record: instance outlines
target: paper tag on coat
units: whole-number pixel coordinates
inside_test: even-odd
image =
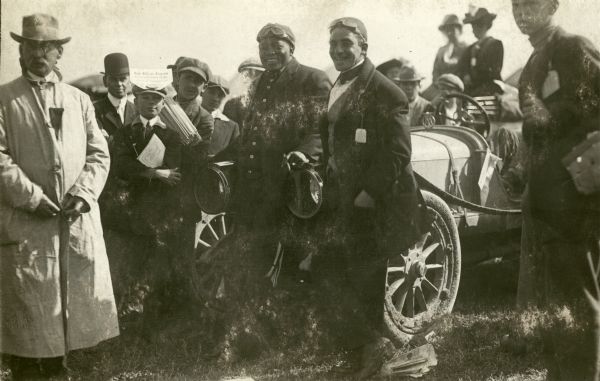
[[[355,130],[355,142],[358,143],[366,143],[367,141],[367,133],[366,129],[360,128]]]
[[[165,152],[166,149],[164,144],[156,134],[153,134],[150,140],[144,149],[137,158],[137,160],[147,167],[152,168],[156,168],[162,166]]]
[[[560,89],[560,80],[557,70],[550,70],[543,84],[542,89],[542,99],[546,99]]]

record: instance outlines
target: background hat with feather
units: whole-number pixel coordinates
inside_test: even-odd
[[[20,35],[13,32],[10,32],[11,37],[16,41],[20,43],[27,41],[55,41],[61,44],[65,44],[71,40],[71,37],[59,37],[59,29],[58,20],[53,16],[46,14],[37,13],[29,16],[24,16],[22,22],[22,34]]]

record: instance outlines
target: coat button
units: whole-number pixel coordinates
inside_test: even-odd
[[[252,170],[248,170],[247,172],[248,174],[252,174]]]
[[[256,131],[259,129],[257,127],[253,127],[253,130]]]
[[[250,159],[254,159],[254,155],[252,154],[250,155],[249,156]]]
[[[265,99],[264,97],[262,100],[263,103],[266,103],[267,101],[266,97]]]
[[[267,86],[266,89],[271,89],[271,86]]]
[[[251,146],[256,146],[257,143],[254,141],[250,143],[253,145]]]

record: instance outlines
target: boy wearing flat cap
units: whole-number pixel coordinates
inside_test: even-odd
[[[466,49],[458,63],[457,69],[457,73],[465,85],[465,93],[471,96],[481,96],[492,95],[502,93],[502,91],[494,82],[494,80],[501,80],[501,71],[503,66],[504,50],[502,42],[488,35],[488,33],[493,24],[496,14],[491,13],[485,8],[473,8],[470,13],[465,14],[464,24],[472,24],[472,29],[477,41]]]
[[[122,53],[111,53],[104,57],[104,70],[103,82],[108,90],[107,96],[103,99],[96,101],[94,106],[99,127],[101,128],[106,137],[113,135],[116,131],[125,125],[131,123],[137,114],[135,107],[132,102],[127,100],[128,91],[131,85],[128,59],[126,55]]]
[[[60,37],[58,20],[50,15],[40,13],[23,17],[22,34],[10,33],[19,46],[23,75],[0,87],[0,235],[0,354],[9,356],[13,380],[34,380],[58,377],[65,372],[64,357],[69,351],[92,347],[119,334],[117,313],[97,200],[106,182],[110,164],[107,143],[97,124],[92,103],[88,95],[63,82],[56,66],[70,37]]]
[[[223,101],[229,93],[229,86],[225,79],[215,74],[212,79],[208,84],[202,98],[202,106],[209,112],[214,119],[214,128],[208,153],[211,157],[226,148],[232,141],[238,137],[240,133],[238,124],[224,115],[220,108]]]

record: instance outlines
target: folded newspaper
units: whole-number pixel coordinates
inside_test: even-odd
[[[153,134],[151,138],[146,146],[142,152],[138,155],[137,160],[147,167],[150,168],[155,168],[159,167],[163,165],[164,156],[166,148],[163,143],[157,135]]]
[[[383,365],[380,374],[385,377],[390,376],[402,376],[414,378],[419,378],[429,372],[431,368],[437,365],[437,358],[433,347],[430,343],[416,348],[408,352],[397,354]]]

